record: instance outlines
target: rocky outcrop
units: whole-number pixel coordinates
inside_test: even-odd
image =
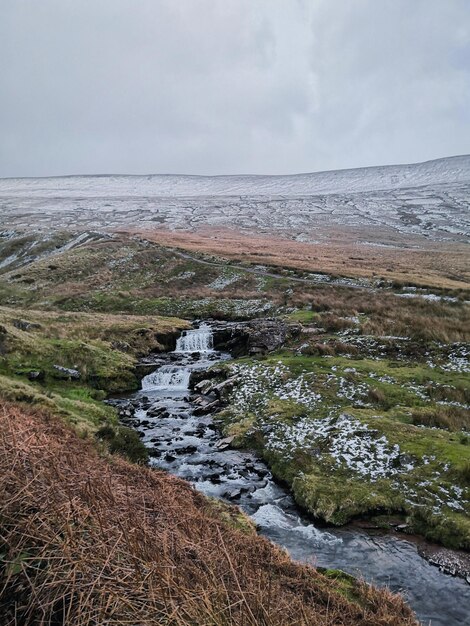
[[[30,381],[32,381],[41,382],[45,380],[45,374],[44,370],[32,370],[28,372],[27,376]]]
[[[7,351],[7,331],[5,327],[1,325],[0,326],[0,355],[5,355]]]
[[[229,351],[234,356],[261,354],[279,349],[301,332],[301,324],[293,324],[277,319],[268,318],[266,319],[256,319],[245,322],[231,322],[217,321],[211,322],[214,338],[214,345],[219,350]]]
[[[53,365],[54,371],[54,377],[61,380],[79,380],[81,376],[79,371],[75,369],[63,367],[58,365]]]
[[[191,371],[189,387],[201,393],[205,393],[205,390],[201,389],[197,389],[197,385],[202,382],[209,381],[213,382],[213,379],[221,379],[225,378],[226,374],[226,369],[222,367],[213,367],[207,370],[195,370]]]
[[[37,323],[30,322],[26,320],[20,319],[13,319],[12,322],[13,326],[20,330],[27,331],[33,330],[37,330],[41,328],[41,325]]]

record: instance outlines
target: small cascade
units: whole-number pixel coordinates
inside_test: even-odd
[[[213,352],[213,336],[211,328],[207,325],[201,325],[200,328],[192,330],[184,331],[181,337],[177,341],[175,353],[185,353],[202,352],[204,353]]]
[[[187,390],[189,386],[190,372],[189,368],[178,366],[172,366],[168,365],[162,367],[158,370],[146,376],[142,380],[142,390],[162,390],[167,389],[170,391]]]

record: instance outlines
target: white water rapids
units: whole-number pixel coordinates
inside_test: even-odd
[[[142,390],[160,390],[169,389],[177,391],[178,390],[187,390],[189,385],[190,369],[182,366],[171,366],[167,365],[162,367],[157,371],[145,376],[142,381]]]
[[[177,341],[175,353],[188,353],[201,352],[205,353],[213,351],[213,339],[212,332],[209,326],[205,325],[201,325],[200,328],[192,330],[184,331],[181,337]]]

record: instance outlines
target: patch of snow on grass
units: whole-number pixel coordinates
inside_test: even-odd
[[[303,373],[294,378],[289,378],[290,371],[280,362],[274,366],[254,365],[255,366],[241,365],[233,366],[232,370],[238,377],[239,383],[231,396],[231,405],[237,412],[242,414],[251,411],[257,414],[262,412],[266,408],[270,398],[282,400],[291,400],[309,409],[316,407],[322,396],[311,390],[307,375]]]
[[[223,274],[219,276],[208,285],[209,288],[216,290],[222,290],[226,287],[236,282],[240,279],[240,275],[235,273],[230,274]]]
[[[350,415],[342,414],[338,416],[329,416],[323,419],[302,418],[292,425],[278,424],[270,430],[266,446],[268,450],[279,452],[290,458],[299,450],[314,450],[320,446],[323,453],[331,456],[336,464],[372,481],[385,477],[400,473],[402,469],[399,463],[400,451],[399,446],[390,444],[384,435],[379,436],[377,432]]]

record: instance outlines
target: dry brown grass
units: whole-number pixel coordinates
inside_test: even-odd
[[[454,432],[457,431],[470,431],[470,410],[461,407],[449,406],[436,406],[435,408],[422,410],[415,410],[412,414],[412,420],[413,424],[440,428]]]
[[[343,230],[334,227],[327,229],[328,241],[320,243],[303,243],[277,235],[252,235],[228,229],[202,229],[195,232],[156,230],[120,229],[121,233],[136,234],[165,246],[178,247],[189,251],[209,253],[227,258],[311,271],[318,271],[353,277],[382,277],[402,283],[410,282],[426,286],[455,289],[469,289],[470,277],[470,246],[463,243],[447,242],[432,242],[422,237],[415,237],[386,232],[362,232],[354,228]],[[364,238],[390,242],[397,247],[381,247],[357,243]]]
[[[328,329],[337,330],[348,325],[348,321],[340,318],[362,314],[366,316],[361,323],[361,331],[364,335],[387,336],[403,336],[422,341],[460,342],[470,340],[470,306],[443,302],[431,302],[420,299],[399,298],[389,292],[372,292],[365,290],[350,290],[331,288],[319,288],[310,294],[292,295],[293,306],[308,307],[319,313],[318,324]]]
[[[29,322],[37,323],[42,327],[41,332],[51,338],[62,339],[101,339],[105,340],[111,337],[127,337],[132,333],[143,329],[150,328],[158,335],[176,333],[188,326],[187,322],[175,317],[167,317],[155,315],[135,315],[125,314],[73,312],[63,312],[27,309],[0,306],[0,323],[8,327],[9,333],[18,334],[12,326],[13,320],[23,319]]]
[[[0,573],[0,622],[3,626],[68,624],[72,626],[173,624],[177,626],[241,625],[380,626],[411,626],[417,623],[399,596],[358,583],[348,591],[358,602],[345,598],[340,586],[310,567],[293,563],[285,553],[260,537],[226,526],[207,499],[185,482],[159,472],[129,464],[123,460],[101,458],[91,443],[80,439],[57,419],[6,403],[0,403]]]

